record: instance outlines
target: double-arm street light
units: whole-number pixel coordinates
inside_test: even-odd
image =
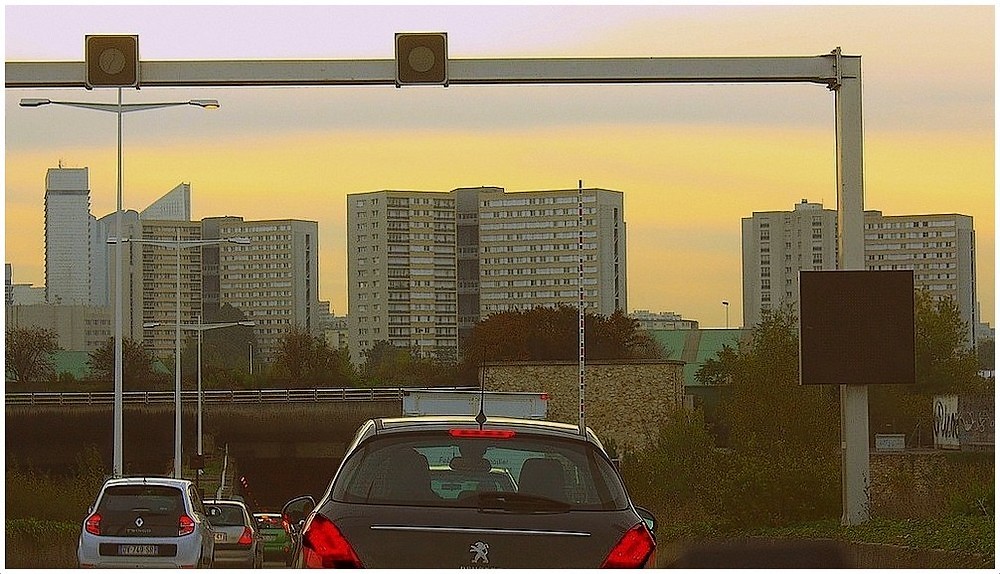
[[[218,101],[213,99],[199,99],[175,102],[139,103],[122,104],[122,89],[118,87],[117,104],[107,103],[60,101],[44,98],[22,98],[18,104],[22,107],[38,107],[48,105],[58,105],[88,109],[117,114],[117,195],[115,225],[116,233],[120,238],[123,233],[122,226],[122,114],[131,112],[178,106],[191,105],[207,109],[216,109],[220,107]],[[116,242],[115,263],[115,324],[113,434],[113,464],[112,473],[114,477],[121,477],[123,473],[122,420],[123,372],[122,315],[122,277],[121,244]]]
[[[224,322],[220,323],[201,323],[202,316],[198,314],[198,323],[181,325],[181,329],[197,331],[197,454],[200,460],[203,454],[203,428],[202,405],[203,400],[202,393],[202,332],[209,330],[237,326],[244,326],[253,327],[257,324],[253,321]],[[161,326],[160,322],[143,323],[143,328],[155,328]]]
[[[246,245],[250,244],[250,239],[245,237],[238,237],[222,239],[204,239],[180,240],[180,228],[178,228],[176,240],[169,240],[126,238],[113,237],[108,239],[108,243],[132,242],[152,245],[176,250],[176,310],[175,333],[175,422],[174,445],[174,478],[181,478],[181,382],[180,359],[181,302],[180,291],[181,278],[180,261],[180,251],[184,249],[229,243],[235,244]]]

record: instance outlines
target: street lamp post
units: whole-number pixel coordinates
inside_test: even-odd
[[[122,114],[130,112],[186,105],[192,105],[207,109],[216,109],[220,107],[218,101],[213,99],[199,99],[180,102],[166,102],[122,104],[122,88],[117,89],[117,104],[88,102],[57,101],[44,98],[22,98],[18,104],[22,107],[38,107],[46,105],[59,105],[116,113],[117,117],[117,192],[115,224],[118,237],[122,237]],[[123,433],[122,428],[123,394],[122,291],[122,266],[120,242],[116,242],[115,255],[115,327],[113,433],[113,464],[112,473],[114,477],[121,477],[123,473]]]
[[[197,323],[190,325],[179,325],[181,329],[197,331],[197,454],[199,458],[203,455],[203,426],[202,405],[203,401],[202,382],[202,333],[208,330],[236,326],[247,326],[252,327],[257,324],[253,321],[245,321],[202,324],[202,317],[199,313]],[[156,322],[152,323],[144,323],[144,328],[153,328],[161,326],[161,323]],[[200,473],[200,469],[196,476],[196,488],[198,485]]]
[[[128,242],[148,244],[156,246],[175,249],[177,262],[175,341],[175,422],[174,445],[174,478],[181,478],[181,398],[180,345],[181,311],[180,284],[181,280],[180,265],[180,253],[181,249],[228,243],[246,245],[250,243],[249,238],[237,237],[224,239],[180,240],[180,228],[178,227],[176,240],[167,240],[124,238],[117,237],[108,239],[108,242]]]

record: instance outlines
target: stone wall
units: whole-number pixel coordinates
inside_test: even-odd
[[[621,449],[626,446],[633,448],[643,447],[655,439],[664,414],[682,406],[684,393],[683,376],[683,362],[667,360],[634,360],[624,361],[587,362],[585,372],[585,413],[586,423],[604,443],[613,442]],[[577,362],[519,362],[512,363],[487,364],[483,367],[486,390],[494,391],[545,392],[549,394],[547,420],[579,424],[579,367]]]

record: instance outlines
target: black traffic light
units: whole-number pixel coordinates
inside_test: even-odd
[[[397,87],[405,85],[448,85],[447,33],[396,33],[395,37],[396,83]]]
[[[100,87],[138,87],[139,83],[138,35],[86,35],[85,40],[86,82],[87,88]]]

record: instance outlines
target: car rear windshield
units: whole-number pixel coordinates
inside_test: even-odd
[[[213,526],[238,526],[245,525],[245,520],[242,507],[230,504],[206,504],[207,508],[215,507],[219,509],[219,514],[214,516],[210,514],[209,521]]]
[[[99,511],[108,512],[132,512],[136,511],[163,514],[172,514],[185,511],[184,500],[182,491],[174,487],[159,485],[122,485],[108,487],[103,494],[99,506]]]
[[[553,502],[571,510],[620,510],[627,507],[627,498],[617,474],[608,461],[593,444],[584,441],[521,433],[509,438],[469,438],[452,436],[446,431],[376,437],[360,447],[346,460],[330,494],[334,500],[344,502],[424,506],[478,506],[484,499],[505,492]]]

